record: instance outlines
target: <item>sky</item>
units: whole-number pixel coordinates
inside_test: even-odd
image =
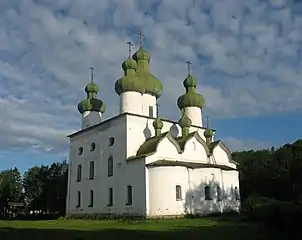
[[[0,0],[0,170],[16,166],[23,172],[30,167],[63,160],[68,157],[69,139],[65,136],[80,129],[81,125],[81,116],[77,109],[78,102],[85,98],[84,88],[90,79],[89,66],[95,67],[95,81],[100,89],[99,98],[106,102],[107,109],[103,118],[107,119],[118,114],[119,97],[114,90],[115,81],[123,75],[121,65],[128,55],[127,40],[134,43],[133,52],[138,49],[138,33],[141,29],[145,36],[143,46],[151,55],[150,71],[163,83],[164,89],[160,102],[160,115],[177,121],[181,115],[176,103],[178,97],[184,93],[183,81],[188,75],[186,61],[192,61],[191,72],[198,80],[198,90],[205,98],[204,116],[208,115],[211,119],[211,126],[217,130],[216,138],[224,141],[232,151],[276,147],[301,137],[302,95],[302,1],[294,0],[188,0],[184,1],[166,0],[150,0],[146,1],[132,0]]]

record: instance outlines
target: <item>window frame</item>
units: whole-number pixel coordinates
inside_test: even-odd
[[[108,192],[109,196],[108,195],[109,199],[108,197],[108,202],[107,206],[110,207],[114,206],[113,205],[113,188],[109,188]]]
[[[127,189],[127,200],[126,205],[132,205],[133,203],[133,189],[131,185],[128,185],[126,189]]]
[[[82,178],[82,164],[78,164],[77,167],[77,179],[76,180],[77,182],[81,182]]]
[[[89,180],[94,180],[95,176],[95,162],[94,161],[90,161],[89,164]]]
[[[213,200],[212,191],[212,190],[211,186],[208,185],[204,187],[204,196],[205,194],[204,199],[208,201],[209,201]]]
[[[90,208],[94,206],[94,191],[92,190],[90,190],[90,194],[89,197],[90,195],[89,199],[89,203],[88,207],[90,207]]]
[[[176,185],[175,187],[176,201],[182,201],[183,200],[182,195],[182,189],[181,185]]]
[[[239,192],[238,187],[235,187],[234,190],[235,199],[236,201],[240,201],[240,196]]]
[[[222,201],[222,190],[219,185],[218,187],[217,185],[216,189],[217,193],[217,201]]]
[[[82,155],[84,151],[83,147],[79,147],[78,150],[78,155]]]
[[[114,145],[115,143],[115,138],[114,137],[110,137],[108,141],[108,147],[110,147]]]
[[[153,119],[154,115],[154,107],[150,105],[148,109],[148,113],[149,117],[152,117]]]
[[[79,191],[77,191],[77,203],[76,208],[80,208],[81,204],[81,192]]]
[[[92,142],[90,145],[90,152],[94,152],[96,148],[96,146],[95,142]]]
[[[114,173],[113,166],[114,165],[113,162],[113,156],[109,156],[107,162],[108,168],[108,172],[107,173],[108,177],[112,177]]]

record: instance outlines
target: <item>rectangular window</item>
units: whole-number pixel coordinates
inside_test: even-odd
[[[153,117],[153,106],[149,106],[149,117]]]
[[[205,200],[213,200],[212,196],[211,187],[209,186],[205,186],[204,190],[205,192]]]
[[[79,208],[81,205],[81,192],[79,191],[77,191],[77,203],[76,207]]]
[[[89,175],[89,179],[92,180],[94,179],[94,161],[90,161]]]
[[[89,203],[88,207],[93,207],[94,203],[94,191],[92,190],[90,190],[90,194]]]
[[[127,201],[126,205],[132,205],[132,186],[127,186]]]
[[[113,188],[109,188],[109,202],[107,206],[113,206]]]
[[[82,165],[78,165],[77,168],[77,182],[80,182],[81,181],[82,169]]]
[[[221,201],[222,199],[222,192],[220,187],[218,185],[217,188],[217,201]]]
[[[108,177],[114,176],[113,175],[113,158],[111,155],[108,159]]]

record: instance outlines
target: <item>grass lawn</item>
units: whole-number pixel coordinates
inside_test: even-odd
[[[242,239],[246,240],[253,239],[286,239],[279,234],[275,234],[267,231],[259,226],[253,224],[240,222],[239,219],[231,218],[205,218],[201,219],[184,219],[162,220],[131,221],[105,220],[101,221],[77,220],[60,220],[38,221],[0,221],[0,240],[23,240],[27,239],[34,240],[45,240],[49,239],[56,240],[71,240],[102,239],[111,238],[112,240],[120,238],[125,239],[130,239],[130,237],[139,237],[145,240],[152,239],[203,239],[203,240],[224,238],[224,240],[235,239]]]

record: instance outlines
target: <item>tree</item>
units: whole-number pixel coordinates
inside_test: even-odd
[[[56,214],[63,215],[65,212],[66,199],[67,189],[67,182],[68,166],[66,161],[53,163],[51,166],[36,166],[30,169],[24,174],[23,183],[26,201],[30,210],[37,210],[41,211],[45,214]]]
[[[0,215],[4,216],[5,214],[5,210],[8,206],[9,201],[10,202],[22,202],[23,200],[22,184],[21,175],[17,168],[13,168],[15,169],[10,169],[0,172]]]

